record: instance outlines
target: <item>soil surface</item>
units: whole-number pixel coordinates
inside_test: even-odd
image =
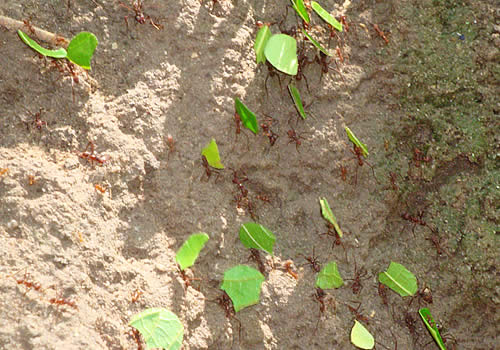
[[[137,23],[134,12],[114,1],[100,0],[1,1],[0,13],[69,38],[84,30],[94,33],[100,40],[88,74],[77,68],[75,77],[49,59],[41,58],[21,41],[15,32],[0,28],[0,349],[138,349],[127,324],[133,315],[149,307],[164,307],[178,315],[185,328],[183,349],[351,349],[350,332],[356,316],[376,338],[376,349],[437,349],[416,311],[427,306],[440,326],[448,349],[495,349],[500,332],[499,237],[499,87],[500,9],[496,1],[366,0],[325,0],[320,3],[338,18],[345,14],[349,29],[332,37],[322,20],[314,14],[310,31],[334,53],[327,73],[313,60],[316,51],[307,42],[304,51],[310,61],[296,82],[306,106],[307,120],[300,119],[286,88],[291,77],[269,75],[266,65],[256,65],[253,47],[258,21],[272,22],[271,32],[290,31],[300,23],[286,1],[230,0],[143,0],[146,24]],[[240,225],[256,220],[277,235],[274,257],[262,255],[266,276],[259,304],[241,310],[231,319],[216,301],[224,271],[240,263],[258,267],[238,238]],[[378,294],[378,275],[394,260],[418,276],[420,297],[404,298],[389,290],[385,299]],[[189,274],[194,278],[186,288],[175,261],[175,253],[187,237],[194,232],[205,232],[211,237]],[[326,290],[324,311],[314,297],[316,273],[306,261],[314,252],[320,265],[336,260],[345,283],[340,289]],[[271,130],[279,136],[273,146],[262,131],[256,136],[244,127],[238,135],[233,115],[236,96],[258,115],[259,122],[272,121]],[[214,137],[226,169],[207,178],[199,152]],[[319,197],[326,197],[345,234],[337,245],[320,213]],[[347,126],[368,146],[369,156],[359,165],[343,127]],[[80,156],[91,140],[103,166]],[[236,201],[241,189],[232,181],[234,171],[244,178],[248,195]],[[283,267],[290,259],[297,280]],[[300,145],[288,138],[295,131]],[[388,42],[373,29],[376,23]]]

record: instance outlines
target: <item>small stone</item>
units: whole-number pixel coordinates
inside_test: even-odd
[[[116,50],[118,48],[118,44],[115,42],[113,42],[111,46],[112,50]]]
[[[19,226],[18,222],[14,219],[9,222],[8,222],[7,226],[9,230],[17,229]]]
[[[155,263],[155,270],[157,270],[159,272],[163,273],[167,272],[167,267],[161,264],[157,263],[156,265]]]

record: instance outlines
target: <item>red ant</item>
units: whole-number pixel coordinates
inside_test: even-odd
[[[41,119],[40,117],[44,109],[42,108],[40,108],[39,112],[35,113],[33,113],[28,111],[31,115],[33,119],[31,122],[25,122],[26,125],[29,130],[29,126],[30,124],[33,128],[37,128],[41,133],[43,127],[45,126],[46,127],[47,126],[47,122]]]
[[[273,118],[268,116],[267,116],[264,122],[260,124],[261,127],[263,131],[263,134],[268,137],[271,146],[273,146],[279,137],[279,135],[278,135],[271,130],[271,127],[273,122]]]
[[[369,324],[370,320],[369,318],[361,314],[359,310],[360,310],[361,304],[360,302],[354,302],[358,304],[357,308],[355,308],[351,306],[346,304],[350,311],[355,315],[355,319],[359,321],[362,321],[368,324]]]
[[[258,218],[258,217],[255,212],[256,207],[255,206],[255,205],[247,196],[242,193],[238,193],[234,198],[238,208],[243,208],[247,210],[250,215],[254,220]]]
[[[268,89],[267,86],[267,82],[270,77],[272,77],[276,76],[278,79],[280,88],[280,92],[282,91],[282,87],[280,75],[279,74],[273,66],[266,60],[266,64],[268,69],[268,74],[265,80],[265,86],[266,96],[269,97]]]
[[[172,136],[173,135],[169,134],[167,136],[167,145],[169,150],[168,151],[167,159],[170,158],[171,153],[174,153],[176,149],[175,146],[175,141]]]
[[[377,24],[373,24],[373,27],[376,32],[380,38],[381,37],[384,40],[387,45],[389,44],[389,40],[387,38],[385,34],[379,27]]]
[[[305,50],[304,45],[300,51],[299,51],[297,59],[298,64],[297,73],[295,77],[295,80],[300,81],[303,77],[308,91],[309,92],[310,92],[310,88],[309,87],[307,78],[305,74],[304,73],[304,68],[309,64],[313,62],[309,60],[305,52],[304,53]]]
[[[425,239],[430,241],[434,246],[436,249],[438,256],[442,255],[444,252],[449,257],[451,258],[452,257],[450,253],[442,246],[447,241],[446,239],[442,240],[443,239],[439,238],[437,234],[434,234],[429,237],[430,238],[425,238]]]
[[[124,7],[131,11],[135,13],[134,19],[140,24],[144,24],[148,19],[152,26],[158,30],[160,30],[164,27],[160,24],[154,22],[152,18],[148,15],[145,15],[143,11],[143,4],[141,0],[137,0],[132,3],[132,8],[128,6],[121,2],[120,1],[120,6]],[[128,15],[123,18],[124,19],[128,29]]]
[[[28,19],[23,20],[24,25],[25,25],[30,32],[34,35],[36,35],[35,29],[30,22],[31,21],[31,17]]]
[[[67,64],[60,64],[58,60],[53,59],[51,63],[56,69],[58,69],[61,74],[67,73],[66,74],[72,77],[72,92],[73,102],[75,102],[74,85],[79,83],[79,79],[78,74],[75,70],[76,68],[74,64],[68,61],[64,62]]]
[[[287,131],[287,134],[289,138],[288,144],[293,143],[291,142],[295,143],[297,152],[299,152],[298,148],[301,144],[302,143],[301,140],[305,140],[305,138],[297,133],[292,127],[291,129]]]
[[[0,176],[2,176],[8,172],[10,170],[7,168],[1,168],[0,171]]]
[[[185,286],[184,285],[185,292],[189,286],[192,286],[191,281],[197,280],[201,280],[200,278],[196,278],[189,276],[186,272],[186,270],[180,270],[180,274],[182,279],[183,279]],[[199,290],[198,288],[197,290]],[[191,274],[192,276],[192,273]]]
[[[233,304],[230,297],[229,297],[225,291],[223,291],[223,293],[213,302],[215,302],[221,306],[224,310],[226,315],[226,318],[231,319],[235,319],[239,324],[239,339],[241,339],[241,323],[239,319],[235,317],[236,312],[235,312]]]
[[[320,304],[320,314],[324,313],[326,309],[325,298],[327,297],[327,293],[322,289],[318,287],[317,287],[315,292],[313,295],[314,299]]]
[[[140,333],[137,329],[133,328],[131,328],[127,334],[128,334],[133,338],[137,345],[137,350],[143,350],[142,342]]]
[[[398,174],[394,172],[390,172],[389,175],[389,179],[391,183],[392,188],[394,191],[398,191],[399,189],[398,184],[397,186],[397,182],[396,184]]]
[[[425,285],[422,289],[418,290],[415,296],[411,298],[410,302],[409,302],[408,306],[411,306],[412,303],[415,298],[418,298],[419,300],[419,306],[421,300],[429,304],[432,304],[433,302],[433,298],[431,290],[427,287]]]
[[[255,197],[258,199],[262,201],[267,203],[271,203],[271,198],[270,200],[269,196],[263,194],[259,194]]]
[[[344,28],[345,32],[349,32],[349,26],[346,20],[346,16],[340,16],[340,21],[342,24]]]
[[[354,183],[356,184],[357,182],[357,176],[358,168],[361,167],[365,164],[366,164],[371,168],[373,176],[376,182],[378,183],[373,167],[369,162],[363,159],[363,151],[360,147],[353,144],[353,149],[350,150],[355,156],[357,159],[358,167],[357,169],[356,167],[355,179]]]
[[[413,224],[412,230],[413,236],[415,236],[415,232],[414,231],[417,224],[423,226],[428,226],[426,222],[423,219],[424,212],[423,211],[419,211],[418,216],[413,216],[408,213],[404,212],[401,216],[404,220],[412,222]]]
[[[248,195],[248,190],[244,187],[243,183],[249,180],[246,174],[243,170],[239,170],[241,171],[239,172],[243,174],[243,177],[240,179],[238,175],[238,171],[232,170],[233,172],[233,177],[232,182],[237,185],[243,197],[247,197]]]
[[[347,174],[347,168],[342,165],[340,165],[340,172],[341,178],[345,183],[347,176],[346,178]]]
[[[266,273],[266,269],[261,257],[260,252],[259,250],[254,248],[250,248],[251,255],[249,256],[248,260],[252,260],[257,263],[259,270],[262,274],[265,274]]]
[[[378,295],[381,297],[383,305],[388,305],[387,294],[387,290],[385,285],[379,282],[378,287]]]
[[[354,258],[355,269],[354,271],[354,275],[353,279],[345,279],[348,280],[354,281],[351,287],[353,294],[359,294],[363,287],[361,283],[361,280],[369,278],[369,277],[364,278],[367,274],[367,271],[363,268],[358,271],[356,261]]]
[[[31,278],[31,274],[27,273],[26,269],[23,278],[15,278],[14,276],[17,272],[15,274],[11,275],[15,280],[18,285],[24,285],[26,289],[25,294],[24,292],[25,296],[32,288],[38,292],[43,292],[43,290],[41,284],[32,280]]]
[[[335,228],[332,224],[328,222],[327,225],[328,231],[320,234],[321,235],[327,235],[335,238],[332,244],[332,249],[333,249],[335,245],[341,245],[344,251],[346,260],[347,260],[347,253],[344,245],[341,240],[341,238]]]
[[[328,56],[322,52],[320,50],[319,55],[315,56],[314,62],[318,63],[321,67],[320,84],[322,79],[323,74],[327,74],[329,72],[330,66],[329,67],[330,62],[327,61]],[[338,68],[338,66],[337,62],[333,59],[337,67],[336,69],[332,69],[335,71],[340,75],[341,79],[345,82],[344,78],[342,74]]]
[[[424,156],[422,150],[421,152],[418,148],[414,148],[413,160],[416,168],[421,166],[421,162],[429,163],[432,159],[432,158],[428,156]]]
[[[284,267],[288,274],[289,274],[296,280],[298,280],[298,275],[294,270],[293,272],[292,266],[293,262],[289,260],[284,263]]]
[[[315,247],[313,247],[313,251],[312,256],[306,257],[305,255],[301,254],[304,258],[304,259],[308,261],[308,263],[313,271],[318,272],[321,270],[321,266],[318,261],[318,257],[316,256],[315,255]]]
[[[101,192],[103,195],[106,192],[107,188],[102,186],[98,184],[95,184],[94,188],[96,189],[94,190]]]
[[[212,169],[211,168],[208,162],[208,161],[204,155],[202,155],[202,164],[205,170],[205,173],[207,177],[207,181],[209,180],[213,172],[214,173],[217,175],[216,177],[216,181],[217,183],[217,179],[220,177],[220,173],[218,170]],[[201,176],[200,181],[202,180],[203,176],[202,174],[202,178]]]
[[[136,303],[139,299],[143,293],[141,290],[137,289],[131,294],[131,303]]]
[[[48,299],[49,303],[56,305],[57,309],[58,308],[65,305],[69,306],[75,309],[79,309],[78,308],[75,301],[72,299],[62,298],[60,295],[56,295],[56,297]]]
[[[79,158],[86,159],[92,163],[95,162],[99,163],[101,166],[108,161],[109,161],[109,156],[105,155],[105,156],[100,155],[95,152],[95,146],[93,142],[89,141],[84,151],[79,154]],[[88,150],[90,146],[90,153]]]
[[[339,56],[340,63],[344,63],[344,57],[340,48],[338,47],[336,47],[336,51],[338,58]]]

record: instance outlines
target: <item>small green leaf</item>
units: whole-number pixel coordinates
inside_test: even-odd
[[[361,149],[362,153],[365,158],[369,155],[366,145],[361,142],[346,125],[345,128],[346,132],[348,136],[348,137],[353,144]]]
[[[320,6],[320,4],[312,0],[311,5],[311,6],[316,13],[326,22],[339,31],[342,32],[342,24],[336,20],[333,16]]]
[[[91,69],[90,62],[96,48],[98,44],[98,41],[95,35],[89,32],[79,32],[70,42],[67,48],[67,58],[72,62],[80,66],[85,69],[89,70]]]
[[[339,226],[337,222],[337,220],[330,208],[328,203],[326,199],[321,197],[319,198],[322,214],[324,218],[325,219],[333,225],[339,237],[343,237],[343,233]]]
[[[418,311],[423,321],[431,335],[436,342],[440,349],[441,350],[446,350],[444,343],[439,331],[433,318],[428,308],[422,308]]]
[[[328,56],[332,56],[324,47],[309,34],[303,29],[302,28],[303,33],[315,47],[323,53]]]
[[[264,50],[268,41],[271,36],[271,32],[268,25],[263,25],[258,32],[255,41],[254,45],[254,49],[256,54],[256,62],[257,64],[261,63],[265,63],[266,59],[265,55],[264,54]]]
[[[297,88],[291,82],[288,86],[290,94],[301,117],[304,119],[308,118],[307,117],[301,100],[300,94]]]
[[[253,222],[247,222],[241,226],[239,233],[240,240],[246,248],[253,248],[263,250],[273,255],[273,249],[276,238],[273,233],[261,225]]]
[[[182,245],[178,251],[176,255],[176,261],[179,265],[181,270],[188,268],[193,265],[199,254],[199,253],[204,246],[207,241],[208,241],[209,237],[206,233],[199,233],[197,234],[192,234]]]
[[[23,32],[20,30],[18,30],[18,34],[24,43],[26,44],[34,50],[43,55],[48,57],[59,58],[64,58],[67,56],[67,52],[64,48],[60,48],[56,50],[52,50],[46,49],[42,47],[36,42],[30,38]]]
[[[253,305],[258,303],[260,298],[261,286],[265,278],[259,271],[248,266],[242,265],[238,265],[224,272],[224,279],[220,288],[225,291],[232,300],[235,311],[237,312],[243,308]]]
[[[149,308],[133,316],[129,323],[129,325],[137,329],[142,335],[146,342],[147,348],[162,348],[172,350],[176,350],[180,349],[182,345],[184,329],[182,324],[176,315],[167,309],[161,308]]]
[[[290,75],[296,75],[298,70],[297,47],[296,39],[286,34],[276,34],[270,37],[264,50],[266,58],[276,69]]]
[[[306,7],[303,0],[291,0],[292,4],[292,6],[300,17],[307,23],[311,22],[310,21],[310,18]]]
[[[215,139],[212,139],[206,147],[202,149],[201,155],[206,157],[208,164],[212,167],[218,169],[224,169],[224,165],[221,162],[217,144],[216,143]]]
[[[235,98],[235,109],[237,114],[238,114],[243,125],[256,134],[257,134],[259,130],[257,120],[255,114],[244,104],[237,98]]]
[[[375,342],[374,338],[368,330],[359,322],[355,319],[355,323],[351,331],[351,342],[357,347],[361,349],[373,349]]]
[[[416,277],[402,265],[394,262],[391,262],[389,267],[386,271],[379,274],[379,282],[387,286],[397,293],[403,297],[413,295],[417,292],[418,288]]]
[[[327,289],[338,288],[343,285],[343,280],[338,270],[336,262],[331,261],[327,264],[319,273],[316,280],[316,287],[323,289]]]

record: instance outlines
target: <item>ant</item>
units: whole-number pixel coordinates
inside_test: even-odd
[[[28,184],[31,186],[35,184],[36,184],[37,180],[36,182],[36,179],[34,175],[28,175]]]
[[[136,303],[139,299],[143,293],[141,290],[137,289],[131,294],[131,303]]]
[[[137,0],[132,3],[132,8],[126,5],[122,2],[120,2],[120,6],[124,7],[131,11],[135,13],[134,19],[140,24],[145,24],[148,19],[150,23],[155,29],[160,30],[164,27],[160,24],[154,22],[152,18],[148,15],[145,15],[143,11],[143,4],[141,0]],[[128,15],[123,18],[124,19],[128,29]]]
[[[27,112],[32,116],[33,120],[30,122],[25,122],[26,125],[28,130],[29,130],[29,125],[30,125],[34,128],[38,129],[41,133],[43,127],[45,126],[46,127],[47,126],[47,122],[41,119],[40,117],[42,113],[44,110],[45,109],[41,108],[40,109],[37,113],[33,113],[29,111]]]
[[[126,333],[129,335],[133,338],[137,345],[137,350],[143,350],[143,348],[140,333],[137,329],[133,328]]]
[[[250,215],[252,219],[256,220],[258,217],[255,213],[256,206],[255,205],[247,196],[242,193],[237,193],[239,194],[235,195],[234,199],[237,205],[237,208],[243,208],[247,210]]]
[[[273,122],[273,118],[268,116],[266,116],[266,118],[264,122],[260,124],[261,127],[263,131],[263,134],[268,137],[271,146],[273,146],[279,137],[279,135],[278,135],[271,130],[271,127]]]
[[[397,182],[396,184],[398,174],[394,172],[389,172],[389,179],[391,183],[391,186],[394,191],[398,191],[399,189],[399,185],[398,187]]]
[[[404,320],[405,324],[413,338],[414,343],[416,343],[418,336],[417,332],[416,331],[416,319],[411,313],[407,311],[405,314]]]
[[[430,241],[434,246],[436,249],[438,257],[444,253],[447,255],[451,258],[452,257],[450,253],[442,246],[448,240],[439,238],[437,234],[434,234],[429,237],[430,238],[425,238],[425,239]]]
[[[358,271],[356,261],[354,258],[355,268],[354,273],[354,277],[351,279],[345,279],[348,280],[354,281],[351,287],[353,294],[359,294],[363,287],[361,283],[361,280],[369,278],[370,277],[366,277],[367,273],[367,271],[363,268],[359,270]]]
[[[302,254],[299,255],[302,255],[308,262],[308,263],[313,271],[318,272],[321,270],[321,266],[319,262],[318,263],[318,258],[319,257],[315,256],[315,247],[313,247],[313,249],[312,256],[307,257]]]
[[[255,197],[258,199],[262,201],[267,203],[271,203],[271,198],[270,200],[269,196],[263,194],[259,194]]]
[[[365,323],[369,324],[370,320],[369,318],[361,314],[360,310],[359,312],[361,306],[361,302],[354,302],[358,304],[357,308],[355,308],[351,306],[346,304],[349,309],[354,315],[356,320],[365,322]]]
[[[385,34],[379,27],[377,24],[373,24],[373,27],[376,32],[380,38],[381,37],[385,42],[387,46],[389,44],[389,40],[387,38]]]
[[[336,53],[339,58],[341,64],[345,63],[344,62],[344,57],[340,48],[338,47],[336,47]]]
[[[243,197],[247,197],[248,195],[248,190],[244,187],[243,183],[249,180],[246,174],[243,170],[240,170],[240,174],[241,172],[243,176],[241,179],[238,175],[238,171],[232,170],[233,172],[233,177],[232,182],[237,185]]]
[[[345,32],[349,32],[349,26],[346,19],[346,16],[340,16],[340,21],[342,24],[344,28]]]
[[[93,166],[93,162],[98,162],[101,166],[108,161],[109,161],[109,156],[105,155],[105,156],[100,155],[95,152],[95,144],[91,141],[89,141],[84,151],[79,154],[79,157],[83,159],[87,159],[88,162],[89,160]],[[90,146],[90,153],[88,150]]]
[[[345,182],[347,178],[347,168],[342,165],[340,165],[340,171],[341,179]]]
[[[25,270],[24,276],[21,278],[15,278],[14,275],[18,273],[16,272],[15,274],[11,275],[15,280],[18,285],[22,285],[21,284],[25,286],[26,290],[24,294],[25,295],[32,289],[36,290],[38,292],[43,292],[43,290],[41,284],[32,280],[31,278],[31,274],[30,274]]]
[[[101,192],[103,195],[106,192],[107,188],[102,186],[98,184],[95,184],[94,188],[96,189],[94,190]]]
[[[217,179],[220,177],[220,173],[218,170],[212,169],[211,168],[205,155],[202,155],[202,164],[205,169],[205,173],[207,177],[207,181],[209,180],[213,172],[214,173],[217,175],[216,180],[217,183]],[[201,176],[200,181],[202,180],[203,176],[202,174],[202,178]]]
[[[72,299],[62,298],[59,294],[55,296],[57,297],[52,298],[48,299],[49,303],[56,305],[57,309],[58,308],[65,305],[69,306],[75,309],[79,309],[78,308],[75,301]]]
[[[28,19],[23,20],[24,26],[26,26],[29,31],[34,35],[36,35],[35,28],[32,26],[31,21],[31,17]]]
[[[257,263],[259,270],[262,274],[265,274],[266,273],[266,269],[261,257],[260,252],[259,250],[254,248],[250,248],[251,255],[249,256],[248,260],[252,260]]]
[[[424,156],[422,150],[421,152],[418,148],[414,148],[413,153],[414,151],[413,158],[413,159],[415,167],[419,167],[421,166],[421,162],[429,163],[432,159],[430,156]]]
[[[2,176],[8,172],[10,170],[7,168],[3,168],[1,169],[0,170],[0,176]]]
[[[322,52],[320,50],[319,55],[315,56],[314,62],[318,63],[321,67],[320,84],[322,79],[323,74],[327,74],[329,72],[330,66],[329,67],[330,62],[327,61],[328,56]],[[337,62],[333,59],[337,67],[336,69],[332,69],[335,71],[340,75],[341,79],[345,82],[344,78],[342,74],[338,68],[338,66]]]
[[[297,73],[295,77],[296,80],[299,81],[303,78],[304,78],[308,92],[310,92],[310,88],[309,87],[307,78],[305,74],[304,73],[304,68],[309,64],[313,62],[309,60],[305,52],[304,53],[305,49],[303,45],[302,48],[299,52],[297,59],[298,64]]]
[[[64,75],[66,73],[67,75],[72,77],[72,90],[73,104],[75,101],[74,84],[78,84],[79,82],[79,77],[77,72],[75,71],[76,67],[74,64],[66,60],[64,64],[59,63],[59,61],[55,59],[52,59],[51,64],[53,66],[62,74]]]
[[[326,309],[325,298],[327,297],[327,293],[322,289],[318,287],[317,287],[315,292],[313,295],[314,299],[320,304],[320,314],[324,313]]]
[[[186,270],[180,270],[180,274],[185,284],[185,291],[187,290],[189,286],[192,286],[191,281],[197,280],[201,280],[200,278],[196,278],[189,276],[186,272]],[[200,288],[196,289],[199,290],[199,289]],[[192,271],[191,274],[192,276]]]
[[[224,309],[226,316],[226,318],[231,319],[235,319],[239,324],[239,339],[241,339],[241,323],[239,319],[235,317],[236,312],[235,312],[233,304],[230,297],[229,297],[225,291],[223,291],[223,293],[214,301],[218,304]]]
[[[169,159],[171,154],[175,152],[176,148],[175,147],[175,141],[170,133],[169,135],[168,133],[167,138],[167,145],[169,150],[168,151],[167,159]]]
[[[301,144],[302,143],[301,140],[305,140],[305,138],[297,133],[292,127],[291,129],[287,131],[287,134],[289,138],[288,144],[293,143],[291,142],[295,143],[297,152],[299,152],[298,148]]]
[[[354,144],[353,145],[353,149],[349,149],[355,156],[357,160],[358,166],[356,169],[355,178],[354,184],[355,183],[356,185],[357,181],[357,177],[358,168],[366,164],[371,168],[373,176],[376,182],[378,183],[373,167],[369,162],[363,159],[363,150],[358,146]]]
[[[414,231],[417,224],[422,226],[426,226],[428,227],[427,223],[423,220],[424,211],[423,210],[418,212],[418,216],[413,216],[406,212],[404,212],[401,216],[404,220],[412,222],[413,224],[412,230],[413,236],[415,236],[415,232]]]
[[[388,305],[387,294],[387,290],[385,285],[379,282],[378,287],[378,295],[381,297],[383,305]]]
[[[292,266],[293,262],[290,260],[289,260],[284,263],[284,267],[288,274],[289,274],[296,280],[298,280],[298,275],[294,270],[293,272]]]
[[[267,86],[267,82],[270,77],[272,77],[276,76],[278,79],[280,88],[280,92],[282,92],[282,88],[281,79],[279,74],[273,66],[266,60],[266,64],[268,69],[268,74],[265,80],[265,86],[266,96],[269,97],[269,95]]]
[[[419,306],[421,300],[429,304],[432,304],[433,302],[433,298],[431,290],[427,287],[425,285],[422,289],[418,290],[415,296],[411,298],[410,302],[409,302],[408,306],[411,306],[412,303],[415,298],[418,298],[419,300]]]

